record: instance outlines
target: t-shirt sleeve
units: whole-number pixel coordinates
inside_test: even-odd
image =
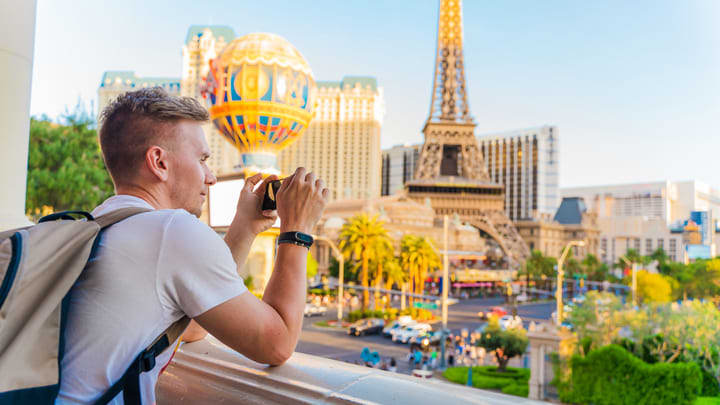
[[[190,317],[195,317],[220,304],[247,291],[244,282],[237,272],[237,266],[227,245],[217,233],[186,211],[177,210],[172,215],[166,226],[158,258],[156,287],[160,301],[169,311],[179,311]]]

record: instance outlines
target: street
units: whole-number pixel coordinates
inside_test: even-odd
[[[407,374],[411,372],[407,359],[409,351],[409,346],[405,344],[394,343],[388,338],[377,335],[358,337],[349,336],[344,329],[319,328],[313,325],[319,321],[336,319],[336,310],[332,306],[324,316],[306,317],[304,321],[303,330],[296,351],[342,361],[362,363],[361,356],[362,349],[366,347],[373,351],[377,351],[383,359],[396,358],[398,372]],[[448,327],[454,334],[458,334],[463,327],[471,331],[483,323],[477,316],[478,311],[485,311],[494,306],[502,306],[509,310],[502,298],[464,299],[448,308]],[[554,302],[526,304],[518,306],[518,314],[523,320],[526,329],[531,321],[535,322],[549,320],[551,314],[555,308]],[[432,324],[434,330],[440,329],[440,322]],[[436,311],[438,317],[440,311]]]

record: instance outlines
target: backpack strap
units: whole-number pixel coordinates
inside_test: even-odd
[[[112,211],[104,215],[95,218],[95,222],[99,224],[102,229],[121,221],[131,216],[142,213],[153,211],[149,208],[137,207],[128,207]]]
[[[123,400],[125,405],[141,405],[140,374],[151,370],[156,366],[156,357],[165,351],[174,342],[180,337],[190,322],[190,317],[184,316],[169,327],[159,336],[144,350],[134,359],[121,378],[109,388],[103,396],[95,402],[95,405],[104,405],[108,403],[122,391],[123,393]]]

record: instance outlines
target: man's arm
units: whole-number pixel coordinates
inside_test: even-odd
[[[293,354],[301,330],[305,297],[305,268],[307,249],[298,245],[283,244],[279,246],[276,264],[262,301],[257,299],[252,293],[248,291],[213,308],[195,318],[199,325],[228,346],[257,362],[273,365],[281,365]]]
[[[278,248],[276,263],[262,300],[247,292],[229,300],[196,317],[196,321],[211,334],[235,350],[258,362],[274,365],[282,364],[292,355],[301,331],[306,290],[306,264],[308,249],[294,244],[281,244]],[[311,173],[307,174],[304,168],[299,168],[294,175],[285,180],[277,195],[278,213],[281,219],[281,232],[294,231],[310,233],[322,213],[329,193],[322,182]],[[246,230],[248,225],[235,220],[231,228],[238,227],[236,233],[229,230],[226,239],[237,262],[244,261],[249,250],[241,250],[244,245],[241,238],[243,225]],[[253,194],[262,195],[264,188],[259,187]],[[259,205],[253,208],[259,211]]]

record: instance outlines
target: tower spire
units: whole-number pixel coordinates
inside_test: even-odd
[[[470,114],[467,98],[464,70],[463,49],[462,4],[462,0],[440,0],[438,23],[437,48],[430,113],[428,121],[449,121],[471,123],[473,120]]]

